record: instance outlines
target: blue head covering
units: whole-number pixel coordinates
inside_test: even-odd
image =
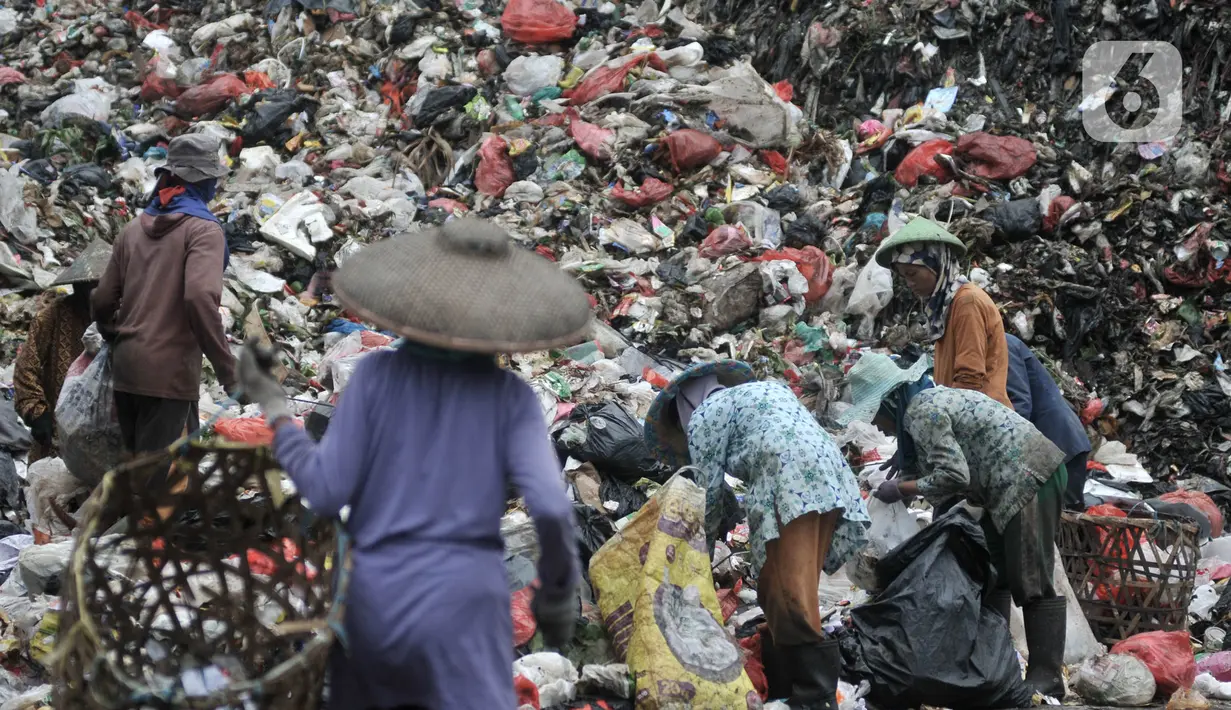
[[[916,381],[902,384],[884,399],[881,408],[893,419],[896,431],[898,448],[893,458],[899,469],[906,471],[913,471],[916,464],[916,452],[913,439],[905,427],[905,417],[907,408],[911,400],[919,393],[935,387],[931,376],[925,375]]]
[[[214,199],[217,187],[217,179],[209,179],[197,182],[181,182],[184,191],[173,196],[164,204],[159,192],[166,188],[165,177],[160,178],[155,188],[153,197],[145,210],[145,214],[157,217],[162,215],[183,214],[209,220],[221,225],[221,221],[209,210],[208,203]],[[224,235],[224,271],[229,265],[229,248]]]

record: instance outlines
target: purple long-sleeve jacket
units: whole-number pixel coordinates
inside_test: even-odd
[[[527,383],[486,361],[449,362],[400,350],[372,354],[360,362],[321,442],[315,445],[299,427],[280,426],[274,443],[276,456],[314,510],[330,516],[351,505],[347,527],[354,540],[354,562],[345,623],[349,649],[335,649],[331,664],[331,708],[338,710],[416,706],[431,710],[485,710],[516,707],[511,675],[513,648],[510,603],[499,526],[510,484],[524,497],[539,534],[541,594],[556,596],[572,592],[579,569],[572,512],[538,402]]]

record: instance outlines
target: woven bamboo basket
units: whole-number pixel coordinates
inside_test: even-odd
[[[1079,603],[1097,639],[1110,645],[1142,632],[1186,630],[1188,621],[1188,607],[1194,587],[1199,553],[1198,528],[1190,523],[1167,520],[1103,517],[1064,513],[1060,524],[1058,545],[1065,571]]]
[[[296,495],[283,493],[280,471],[267,448],[189,443],[177,451],[141,459],[107,474],[85,510],[63,586],[65,605],[51,662],[55,681],[55,707],[67,710],[109,710],[149,708],[312,710],[320,705],[329,651],[340,631],[350,560],[348,541],[336,522],[314,516]],[[127,533],[103,536],[106,529],[125,516],[129,521]],[[163,521],[157,513],[159,508],[173,511]]]

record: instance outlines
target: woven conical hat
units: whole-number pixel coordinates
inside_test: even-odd
[[[479,353],[524,352],[571,345],[585,340],[590,330],[589,298],[579,284],[550,261],[515,244],[502,229],[479,219],[461,219],[421,232],[394,237],[368,246],[346,260],[331,282],[342,304],[360,317],[411,340],[436,347]]]

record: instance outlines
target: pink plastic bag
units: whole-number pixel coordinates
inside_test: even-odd
[[[540,44],[565,40],[572,36],[578,20],[576,15],[569,9],[554,0],[510,0],[501,17],[501,25],[506,35],[516,41],[528,44]]]
[[[656,179],[648,176],[643,182],[641,186],[634,190],[626,190],[622,182],[617,184],[612,193],[612,197],[631,207],[638,208],[658,203],[672,195],[673,188],[671,184]]]
[[[705,238],[699,250],[699,255],[706,258],[713,259],[718,258],[752,248],[753,244],[752,239],[741,225],[721,225],[715,229]]]
[[[1156,631],[1138,634],[1114,645],[1110,652],[1114,654],[1133,655],[1144,663],[1155,677],[1158,692],[1163,695],[1170,696],[1178,690],[1190,688],[1196,678],[1197,668],[1188,632],[1184,631],[1165,632]]]
[[[1198,673],[1208,673],[1221,682],[1227,682],[1231,681],[1231,651],[1221,651],[1209,655],[1197,662],[1196,669]]]
[[[592,158],[602,161],[608,161],[612,160],[615,135],[613,130],[603,128],[595,124],[583,121],[576,117],[574,113],[568,127],[568,132],[583,153]]]
[[[503,138],[490,135],[479,150],[479,164],[475,172],[474,183],[479,192],[500,198],[516,178],[512,160],[508,154],[508,144]]]

